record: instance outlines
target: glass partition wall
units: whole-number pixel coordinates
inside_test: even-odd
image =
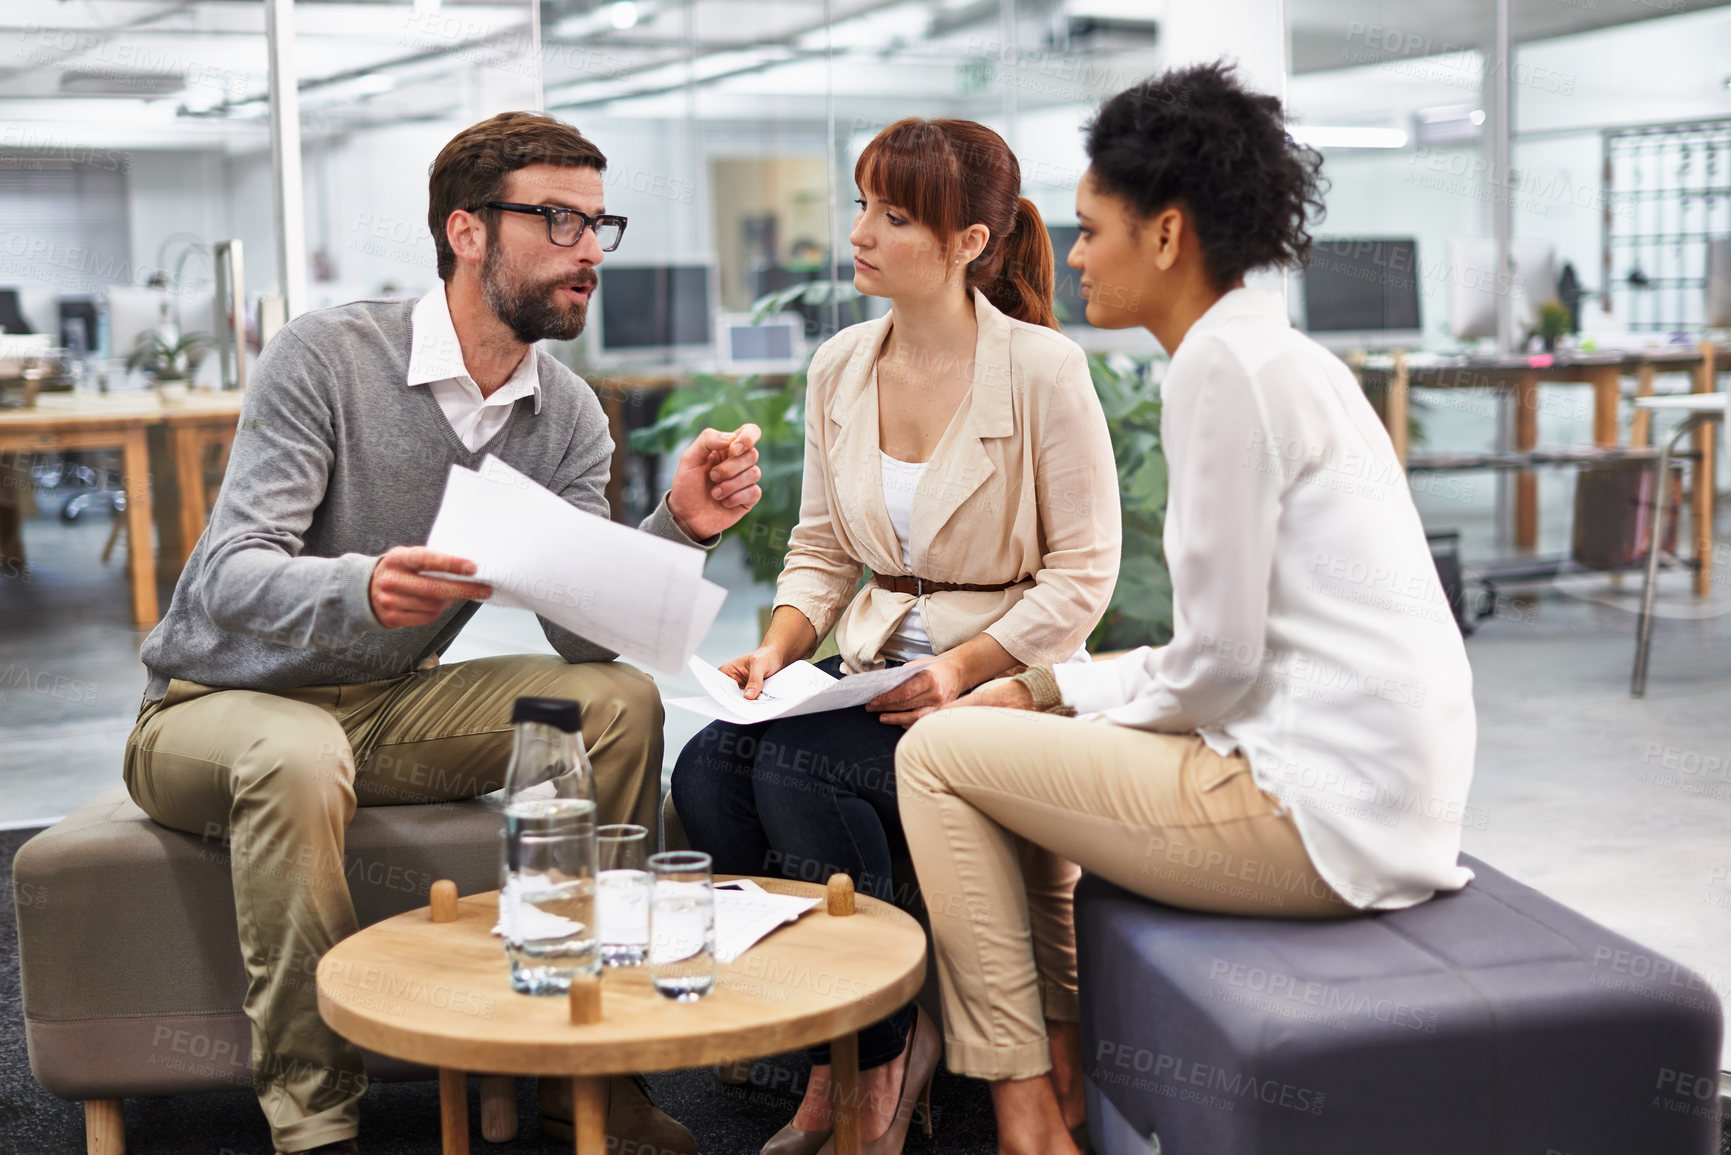
[[[795,283],[829,283],[796,300],[813,342],[847,320],[853,160],[875,131],[905,115],[970,117],[998,129],[1022,157],[1025,188],[1055,227],[1071,223],[1073,188],[1083,162],[1077,128],[1091,105],[1156,67],[1156,18],[1095,15],[1073,3],[1020,0],[684,0],[496,0],[303,0],[274,5],[285,31],[276,65],[293,71],[300,181],[285,210],[299,219],[293,265],[308,287],[296,311],[369,295],[425,292],[435,279],[425,219],[425,170],[437,148],[459,128],[504,109],[542,108],[577,125],[609,155],[608,204],[634,220],[615,267],[704,267],[709,311],[734,314]],[[98,326],[84,337],[89,350],[122,357],[142,320],[160,324],[164,298],[186,332],[203,323],[223,242],[239,241],[246,316],[256,331],[259,298],[284,297],[271,125],[272,44],[264,5],[198,0],[166,10],[134,0],[12,7],[0,16],[7,54],[0,187],[17,235],[0,248],[0,280],[16,284],[28,312],[60,311],[59,296],[91,296]],[[153,304],[125,288],[155,291]]]

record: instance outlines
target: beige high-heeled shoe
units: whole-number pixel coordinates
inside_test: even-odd
[[[930,1102],[931,1085],[943,1050],[935,1022],[915,1008],[915,1022],[906,1050],[907,1060],[896,1111],[889,1128],[878,1138],[861,1143],[861,1155],[901,1155],[914,1115],[921,1114],[923,1134],[930,1136],[933,1130]],[[835,1155],[834,1134],[818,1155]]]
[[[760,1150],[760,1155],[814,1155],[825,1147],[832,1137],[833,1128],[827,1128],[817,1131],[808,1131],[798,1128],[791,1122],[774,1135]]]

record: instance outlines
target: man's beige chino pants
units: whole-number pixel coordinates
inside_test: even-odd
[[[359,1052],[320,1020],[313,977],[319,956],[358,927],[342,864],[345,830],[357,806],[429,803],[474,797],[502,787],[513,744],[512,707],[517,696],[567,697],[582,705],[582,731],[595,773],[601,823],[634,822],[655,829],[663,748],[662,704],[652,678],[621,662],[572,664],[551,656],[481,658],[379,681],[261,693],[172,680],[164,699],[144,706],[126,747],[125,780],[133,799],[156,821],[175,830],[228,841],[242,955],[249,979],[244,1009],[251,1022],[255,1087],[278,1150],[299,1151],[357,1135],[359,1100],[366,1086]]]

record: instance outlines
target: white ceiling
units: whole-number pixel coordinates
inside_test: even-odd
[[[589,0],[542,0],[542,56],[546,106],[567,115],[590,108],[621,116],[682,115],[691,100],[701,118],[795,122],[822,119],[827,87],[846,117],[885,119],[911,111],[990,118],[1002,110],[999,0],[832,0],[828,41],[835,65],[826,68],[823,0],[634,0],[631,27],[620,5]],[[0,148],[256,148],[266,139],[267,68],[263,4],[256,0],[0,0]],[[295,6],[297,64],[306,132],[315,137],[376,123],[460,117],[479,83],[506,90],[527,85],[530,8],[524,0],[419,0],[300,0]],[[1018,0],[1016,102],[1022,109],[1093,100],[1158,66],[1157,41],[1130,28],[1108,26],[1066,44],[1063,32],[1089,16],[1159,18],[1167,0]],[[1486,40],[1493,0],[1286,0],[1295,72],[1309,73],[1393,59],[1452,53]],[[1665,15],[1682,0],[1519,0],[1513,8],[1516,39],[1535,39]]]

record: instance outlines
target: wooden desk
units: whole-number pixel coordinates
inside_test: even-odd
[[[212,497],[205,484],[206,463],[212,449],[218,450],[223,467],[235,435],[240,403],[238,393],[167,406],[160,425],[152,429],[152,436],[162,438],[161,466],[157,469],[158,544],[160,562],[165,572],[179,574],[207,523]]]
[[[36,408],[0,411],[0,452],[34,453],[86,449],[120,449],[123,455],[122,484],[127,499],[128,569],[134,622],[141,626],[152,626],[159,617],[156,588],[157,560],[153,545],[149,430],[160,425],[171,429],[170,440],[177,446],[225,427],[230,438],[240,409],[240,394],[195,394],[177,403],[164,404],[153,391],[99,396],[42,394]],[[181,541],[187,551],[202,529],[205,513],[202,474],[192,479],[173,470],[180,494],[197,493],[200,503],[189,512],[182,501],[175,523],[181,528],[172,564],[184,563]],[[187,537],[185,530],[196,518],[196,529]],[[176,455],[174,465],[192,458]]]
[[[1691,522],[1693,529],[1693,551],[1697,565],[1694,578],[1694,593],[1703,598],[1709,591],[1712,579],[1712,535],[1716,489],[1716,449],[1720,432],[1710,425],[1695,429],[1692,448],[1697,456],[1691,491]],[[1643,354],[1635,367],[1636,399],[1654,396],[1654,380],[1659,373],[1687,373],[1692,381],[1688,393],[1714,394],[1717,374],[1731,369],[1731,346],[1702,342],[1696,348]],[[1630,445],[1644,447],[1651,445],[1651,421],[1653,408],[1638,406],[1631,423]]]
[[[1361,385],[1385,387],[1388,396],[1383,409],[1399,456],[1406,461],[1406,417],[1410,388],[1452,389],[1489,388],[1511,392],[1514,402],[1514,448],[1521,452],[1532,451],[1537,443],[1538,386],[1542,383],[1575,383],[1589,385],[1594,392],[1593,444],[1604,447],[1618,445],[1618,387],[1626,358],[1620,353],[1566,358],[1528,356],[1438,361],[1396,356],[1386,365],[1368,361],[1358,368]],[[1521,470],[1516,475],[1514,540],[1519,549],[1537,547],[1537,478],[1533,471]]]
[[[1406,462],[1406,415],[1410,388],[1490,388],[1509,391],[1514,397],[1514,450],[1531,453],[1537,443],[1538,386],[1542,383],[1579,383],[1593,388],[1592,440],[1596,447],[1616,447],[1620,442],[1618,417],[1621,377],[1635,376],[1637,396],[1649,396],[1657,373],[1690,372],[1693,392],[1713,392],[1714,374],[1731,367],[1731,351],[1705,343],[1694,349],[1547,355],[1517,355],[1495,358],[1427,359],[1400,355],[1366,360],[1354,367],[1363,386],[1385,388],[1384,416],[1398,455]],[[1694,448],[1701,456],[1692,491],[1693,522],[1696,527],[1696,592],[1705,595],[1711,579],[1714,468],[1712,430],[1699,430]],[[1538,527],[1536,474],[1529,470],[1517,471],[1513,538],[1518,549],[1536,548]],[[1630,447],[1645,447],[1649,442],[1649,414],[1641,412],[1631,426]]]

